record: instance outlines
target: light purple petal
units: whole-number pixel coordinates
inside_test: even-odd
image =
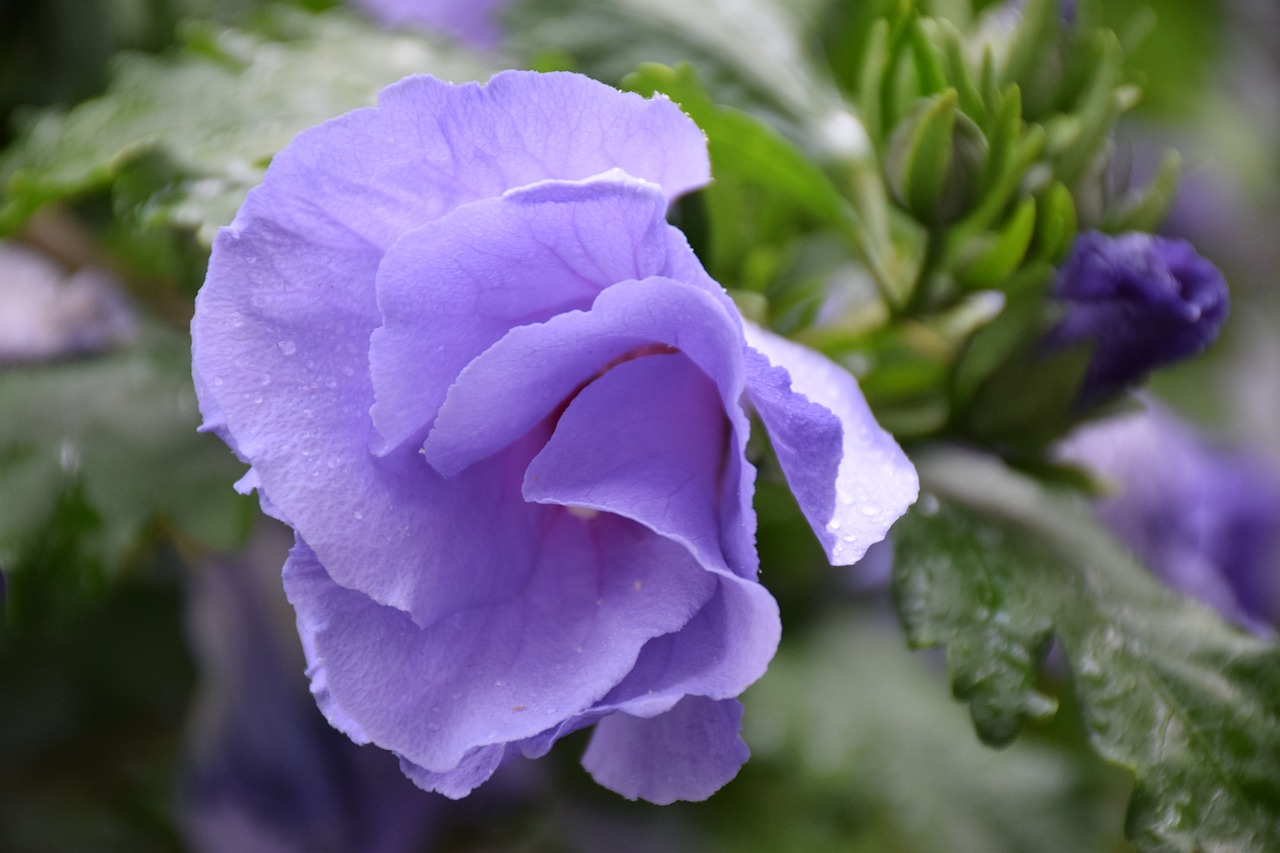
[[[869,546],[879,541],[918,496],[918,479],[913,466],[891,436],[877,424],[851,374],[821,354],[746,323],[747,342],[773,365],[772,369],[758,359],[749,361],[748,393],[768,431],[793,493],[833,564],[846,566],[859,560]],[[837,418],[840,434],[837,453],[830,416]]]
[[[687,693],[722,699],[734,697],[763,675],[780,639],[781,626],[776,602],[761,584],[744,579],[722,577],[720,589],[680,631],[649,640],[628,677],[599,703],[598,708],[624,711],[637,716],[651,716],[668,708]]]
[[[514,187],[554,178],[581,179],[620,167],[675,194],[707,180],[705,142],[695,125],[667,101],[644,101],[576,75],[499,74],[487,87],[455,87],[426,77],[412,78],[386,90],[378,108],[357,111],[302,134],[276,157],[262,186],[253,191],[231,227],[220,232],[192,328],[197,387],[207,428],[222,436],[253,468],[266,507],[301,532],[339,582],[430,621],[432,608],[448,610],[447,588],[432,588],[456,552],[433,539],[442,527],[422,519],[454,496],[421,479],[418,454],[377,460],[366,452],[375,439],[367,414],[374,401],[368,373],[368,341],[380,321],[373,280],[384,251],[401,236],[469,201],[498,196]],[[516,530],[511,551],[525,548]]]
[[[696,287],[661,277],[617,284],[601,292],[589,312],[566,312],[544,323],[518,327],[467,366],[453,386],[423,447],[429,464],[449,477],[502,447],[544,418],[612,361],[657,345],[680,350],[720,386],[725,411],[733,417],[743,385],[741,333],[736,318],[729,314],[716,297]]]
[[[387,448],[396,446],[430,423],[461,369],[514,326],[544,321],[566,310],[588,308],[600,290],[616,282],[667,273],[668,265],[667,201],[657,186],[614,173],[587,182],[538,184],[507,196],[475,202],[401,238],[388,252],[378,271],[376,290],[384,324],[372,334],[370,357],[376,400],[371,414]]]
[[[510,189],[549,179],[580,180],[614,169],[661,186],[668,199],[708,183],[709,173],[705,139],[696,125],[668,100],[623,93],[578,74],[508,71],[494,76],[487,84],[452,85],[426,76],[410,77],[382,91],[377,107],[357,110],[298,135],[274,160],[263,184],[232,225],[240,228],[248,218],[263,218],[317,244],[353,245],[358,239],[385,251],[397,238],[468,202],[498,196]]]
[[[400,770],[417,786],[427,791],[437,792],[452,799],[461,799],[490,778],[508,757],[508,748],[504,746],[485,746],[476,748],[467,754],[455,769],[445,772],[431,772],[404,758],[400,757]]]
[[[721,549],[718,512],[721,459],[731,447],[730,426],[714,383],[682,354],[646,356],[615,366],[577,395],[561,417],[551,439],[526,470],[523,489],[526,499],[611,512],[639,522],[656,532],[688,547],[704,565],[726,567]]]
[[[473,749],[530,738],[589,708],[628,674],[646,640],[681,629],[715,591],[717,581],[683,548],[630,521],[604,514],[586,521],[561,508],[537,507],[546,527],[534,569],[523,588],[516,587],[507,601],[462,612],[422,629],[407,615],[333,583],[308,547],[299,542],[285,569],[286,590],[299,615],[299,629],[307,639],[314,680],[321,672],[331,721],[335,706],[348,718],[360,720],[361,734],[431,773],[453,772]],[[475,540],[476,549],[488,548],[493,537]]]
[[[690,695],[669,711],[648,719],[617,713],[597,723],[583,763],[596,781],[630,799],[643,799],[660,805],[681,800],[703,801],[733,778],[750,754],[739,733],[743,706],[736,700],[715,700]]]

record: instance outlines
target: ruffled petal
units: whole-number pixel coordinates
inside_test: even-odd
[[[718,385],[724,411],[732,418],[743,419],[738,401],[744,383],[741,328],[716,297],[692,285],[661,278],[619,283],[601,292],[589,312],[569,311],[543,323],[515,328],[465,368],[450,391],[423,446],[427,461],[445,477],[454,475],[512,441],[555,410],[578,389],[614,361],[661,345],[681,351]]]
[[[372,459],[367,451],[379,439],[368,417],[374,398],[368,363],[369,338],[382,321],[376,300],[375,274],[386,250],[401,236],[468,202],[500,196],[509,189],[553,179],[581,180],[616,168],[659,185],[669,198],[708,180],[705,140],[695,125],[670,101],[627,95],[578,75],[499,74],[486,86],[457,87],[426,77],[409,78],[383,92],[379,107],[357,111],[305,132],[275,157],[263,184],[252,192],[231,226],[220,231],[192,326],[194,369],[205,428],[220,435],[252,468],[265,508],[300,531],[338,582],[430,622],[431,585],[446,568],[431,562],[442,550],[431,538],[441,528],[427,518],[434,507],[453,498],[424,477],[416,448],[396,458]]]
[[[465,205],[439,220],[406,235],[389,250],[377,273],[378,303],[383,320],[370,341],[370,366],[376,397],[371,413],[385,448],[397,446],[431,422],[460,370],[514,326],[543,321],[567,310],[588,308],[600,290],[616,282],[665,274],[668,266],[667,200],[657,186],[614,172],[580,183],[539,183],[522,191]]]
[[[596,705],[598,709],[624,711],[637,716],[651,716],[666,709],[688,693],[719,699],[734,698],[763,675],[780,641],[781,625],[777,603],[766,589],[755,581],[721,576],[719,590],[680,631],[655,638],[647,643],[628,677]]]
[[[745,332],[749,345],[766,358],[748,359],[748,393],[764,423],[793,493],[833,564],[846,566],[859,560],[870,545],[883,539],[890,527],[917,498],[919,485],[915,469],[890,434],[877,424],[851,373],[820,354],[747,323]]]
[[[359,734],[431,773],[452,773],[478,748],[516,742],[539,734],[588,709],[628,675],[646,641],[682,628],[714,593],[717,581],[685,549],[630,521],[605,515],[586,521],[561,508],[540,507],[545,529],[534,569],[523,587],[514,587],[508,600],[463,612],[421,629],[407,615],[335,584],[309,548],[299,541],[285,569],[285,586],[309,654],[313,682],[331,721],[359,720]],[[479,537],[474,547],[486,549],[495,537]]]
[[[241,227],[248,219],[263,218],[318,245],[350,245],[359,240],[383,250],[404,234],[468,202],[496,197],[509,189],[549,179],[580,180],[615,168],[658,185],[669,199],[709,182],[709,163],[702,131],[666,98],[644,99],[575,74],[510,71],[495,75],[487,84],[454,85],[426,76],[409,77],[382,91],[377,106],[354,111],[299,134],[273,161],[262,187],[253,193],[232,227]]]
[[[463,758],[455,769],[445,772],[434,772],[426,770],[404,757],[400,757],[400,769],[413,783],[424,790],[439,793],[452,799],[461,799],[490,778],[495,771],[511,756],[509,747],[496,745],[480,747],[472,750]]]
[[[728,448],[729,424],[715,385],[682,354],[645,356],[616,366],[581,390],[560,418],[554,434],[526,471],[523,489],[526,499],[614,513],[638,522],[690,549],[705,566],[726,566],[721,548],[718,511],[721,460]]]
[[[740,735],[742,705],[736,700],[715,700],[689,695],[665,713],[647,719],[618,712],[598,722],[582,763],[598,783],[630,799],[641,799],[664,805],[680,800],[703,801],[732,779],[750,754]]]

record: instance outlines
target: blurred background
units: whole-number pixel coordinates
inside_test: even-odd
[[[706,803],[663,807],[628,802],[595,786],[577,764],[587,733],[567,738],[546,760],[510,764],[468,800],[454,802],[413,788],[387,753],[355,746],[325,723],[308,693],[298,641],[278,579],[289,537],[230,487],[243,468],[213,437],[198,434],[186,330],[214,224],[227,221],[272,154],[298,130],[366,100],[382,85],[416,70],[467,80],[503,67],[575,67],[609,80],[643,60],[675,61],[684,47],[644,39],[609,57],[575,53],[572,39],[556,45],[553,13],[572,3],[522,2],[479,29],[441,11],[415,15],[406,3],[267,3],[244,0],[0,0],[0,310],[0,851],[629,851],[1121,851],[1129,778],[1088,751],[1061,668],[1048,667],[1048,691],[1063,698],[1059,713],[999,752],[978,743],[965,707],[951,699],[941,655],[908,651],[887,592],[889,545],[851,569],[830,569],[777,477],[765,470],[758,499],[763,579],[783,607],[784,644],[768,675],[746,693],[745,737],[754,754],[737,779]],[[1232,289],[1232,317],[1214,350],[1158,377],[1153,390],[1221,458],[1252,458],[1265,477],[1246,486],[1274,536],[1280,487],[1265,478],[1280,456],[1280,305],[1280,11],[1273,0],[1115,0],[1092,7],[1133,46],[1126,69],[1146,93],[1118,132],[1113,181],[1147,181],[1171,146],[1186,164],[1179,196],[1162,230],[1187,238],[1223,270]],[[839,64],[839,38],[884,4],[799,0],[793,6],[809,51]],[[732,83],[707,84],[725,102],[751,101]],[[1266,632],[1276,613],[1258,612],[1255,629]]]

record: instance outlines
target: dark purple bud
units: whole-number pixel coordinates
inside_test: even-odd
[[[1053,286],[1052,297],[1064,305],[1063,316],[1046,341],[1052,351],[1091,341],[1094,351],[1080,390],[1079,401],[1086,405],[1097,403],[1142,381],[1151,370],[1195,354],[1213,341],[1228,313],[1228,291],[1221,273],[1186,241],[1140,233],[1111,236],[1089,231],[1077,239]]]

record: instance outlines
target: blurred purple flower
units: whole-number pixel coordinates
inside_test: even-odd
[[[0,363],[31,361],[78,355],[99,351],[126,342],[134,336],[136,324],[115,280],[105,272],[89,268],[68,274],[49,258],[16,244],[0,242]]]
[[[1280,623],[1280,468],[1255,455],[1219,449],[1170,413],[1153,404],[1146,412],[1082,427],[1064,446],[1064,457],[1092,468],[1117,484],[1117,494],[1097,504],[1098,517],[1160,577],[1174,587],[1209,604],[1228,618],[1259,632]]]
[[[202,565],[190,582],[189,631],[201,676],[190,725],[183,788],[185,824],[190,845],[202,853],[319,853],[357,850],[378,853],[420,850],[443,822],[442,801],[415,788],[400,774],[392,755],[357,746],[327,725],[307,695],[305,681],[294,665],[288,644],[275,621],[252,558],[244,561],[220,561]]]
[[[584,763],[599,782],[625,795],[660,802],[707,797],[732,777],[745,759],[737,695],[762,674],[779,640],[777,604],[758,582],[744,395],[760,414],[799,503],[834,563],[854,563],[916,497],[916,473],[895,443],[874,421],[850,375],[820,355],[748,325],[663,216],[672,198],[709,180],[706,144],[700,130],[669,101],[624,94],[578,75],[507,72],[483,87],[412,77],[384,91],[377,108],[359,110],[302,134],[274,159],[265,180],[217,240],[193,324],[195,377],[206,428],[219,433],[252,467],[241,488],[258,488],[264,510],[292,526],[298,539],[284,573],[308,658],[313,692],[331,723],[355,739],[394,751],[417,785],[463,797],[511,756],[542,756],[561,735],[596,724]]]
[[[1093,347],[1078,400],[1085,405],[1100,402],[1142,381],[1152,369],[1187,357],[1203,349],[1215,339],[1228,311],[1228,291],[1221,273],[1184,241],[1134,232],[1115,237],[1089,231],[1080,235],[1059,271],[1051,296],[1064,305],[1064,315],[1045,341],[1049,350],[1060,350],[1087,342]]]
[[[443,33],[463,43],[482,48],[491,48],[500,41],[501,33],[498,19],[501,9],[509,0],[356,0],[357,4],[383,25],[391,27],[413,25]]]

